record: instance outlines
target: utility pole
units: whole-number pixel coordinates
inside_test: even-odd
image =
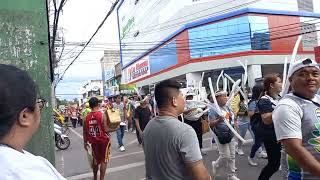
[[[1,47],[0,56],[0,63],[14,65],[27,71],[33,78],[36,82],[39,88],[39,95],[47,100],[47,107],[42,111],[41,122],[38,131],[34,135],[32,139],[27,146],[26,149],[34,154],[42,156],[49,160],[53,165],[55,162],[55,156],[53,126],[51,102],[51,91],[52,69],[49,52],[49,28],[47,14],[47,6],[46,1],[42,0],[23,1],[19,0],[0,0],[0,43]]]

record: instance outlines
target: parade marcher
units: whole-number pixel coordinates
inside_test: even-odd
[[[188,125],[179,121],[177,117],[184,111],[185,101],[182,92],[179,90],[181,86],[177,81],[171,80],[165,80],[156,85],[155,90],[155,97],[159,111],[159,116],[157,116],[149,122],[144,131],[143,138],[143,146],[145,157],[146,179],[149,180],[153,179],[158,180],[173,180],[171,179],[180,180],[209,180],[211,179],[203,163],[201,154],[196,134],[194,130]]]
[[[0,166],[1,172],[0,179],[11,180],[22,180],[26,179],[39,180],[65,180],[49,161],[42,157],[34,155],[24,150],[24,148],[38,128],[40,123],[41,111],[45,105],[45,101],[39,98],[37,90],[37,86],[31,77],[27,73],[27,72],[10,65],[0,64],[0,146]]]
[[[196,132],[199,143],[199,146],[201,150],[202,155],[206,155],[205,154],[202,150],[202,120],[201,122],[202,118],[197,115],[202,111],[198,112],[198,106],[195,102],[191,102],[187,100],[193,100],[194,93],[187,93],[186,96],[186,104],[184,114],[184,122],[192,127],[195,131]],[[202,116],[203,112],[201,115]]]
[[[216,95],[217,102],[223,114],[223,118],[219,116],[216,109],[210,109],[209,114],[209,118],[210,126],[214,133],[214,137],[218,147],[219,153],[219,158],[215,161],[212,162],[214,176],[218,175],[218,171],[222,168],[226,168],[226,172],[229,180],[239,180],[235,173],[236,169],[235,164],[235,145],[236,147],[235,139],[231,131],[227,126],[224,121],[224,119],[228,121],[231,125],[234,120],[234,116],[230,108],[226,106],[228,98],[227,96],[227,92],[223,91],[218,91],[214,94]]]
[[[215,139],[216,138],[212,137],[211,144],[212,144],[212,148],[213,150],[217,150],[218,149],[216,143],[215,144]],[[212,105],[214,106],[214,102],[211,94],[209,94],[208,93],[207,98],[211,104]],[[208,114],[209,116],[209,113]],[[209,120],[209,117],[208,118]]]
[[[111,144],[109,135],[106,133],[110,131],[107,125],[107,120],[108,116],[101,112],[99,105],[99,101],[96,97],[92,97],[89,101],[89,104],[92,111],[87,114],[84,126],[84,147],[87,151],[91,151],[92,155],[91,168],[92,166],[94,176],[94,180],[97,180],[97,173],[100,167],[100,180],[104,180],[105,175],[107,166],[110,156],[110,150]]]
[[[149,103],[149,99],[147,95],[141,102],[139,106],[135,109],[135,114],[134,118],[136,126],[136,132],[139,145],[143,144],[142,143],[142,138],[143,132],[146,126],[150,120],[152,115],[148,105]]]
[[[239,110],[237,114],[237,117],[235,123],[239,130],[239,134],[244,138],[248,130],[253,138],[254,138],[254,135],[252,131],[251,130],[249,120],[250,122],[250,119],[248,115],[248,106],[244,101],[244,99],[242,95],[240,95]],[[237,154],[242,155],[244,155],[244,153],[242,149],[243,142],[239,140],[238,139],[238,144],[236,150]]]
[[[76,128],[77,124],[77,120],[78,122],[77,117],[78,119],[77,113],[77,109],[76,108],[72,106],[70,110],[71,114],[70,113],[70,117],[72,124],[73,128]]]
[[[77,123],[81,126],[83,126],[82,112],[83,108],[82,110],[82,107],[81,107],[77,109],[77,117],[78,115],[77,120],[78,122]]]
[[[319,147],[320,125],[319,121],[320,115],[320,96],[316,94],[320,86],[320,71],[317,63],[309,59],[296,62],[290,66],[293,68],[288,73],[289,80],[291,85],[292,93],[285,95],[280,101],[273,114],[273,119],[277,140],[282,143],[284,148],[282,152],[281,168],[283,172],[283,179],[294,180],[312,180],[320,178],[320,165],[319,158],[320,160]]]
[[[123,139],[125,132],[126,125],[127,123],[127,119],[126,114],[127,116],[126,109],[126,108],[123,102],[121,102],[121,96],[119,95],[117,96],[116,97],[116,102],[113,103],[113,108],[119,110],[121,121],[119,129],[117,129],[117,137],[119,148],[119,149],[121,152],[125,151],[125,148],[123,143]]]
[[[83,119],[83,123],[86,119],[87,114],[91,112],[91,109],[88,102],[86,104],[85,102],[85,107],[82,111],[81,115],[82,117],[81,118]]]
[[[258,136],[261,136],[268,156],[268,162],[266,166],[262,170],[258,179],[259,180],[268,180],[275,172],[279,170],[280,165],[281,149],[281,145],[276,139],[272,117],[272,113],[277,104],[280,97],[279,94],[282,89],[282,81],[279,74],[269,74],[264,77],[263,85],[265,94],[260,98],[257,104],[257,108],[261,117],[261,121],[260,121],[257,132],[258,132]]]
[[[131,98],[128,98],[126,105],[127,112],[128,126],[127,125],[128,131],[133,132],[135,128],[133,127],[135,127],[134,124],[135,123],[134,118],[134,114],[135,108],[133,104],[133,97],[129,97]]]
[[[253,133],[254,143],[251,148],[250,154],[248,158],[249,165],[255,166],[259,165],[255,161],[254,159],[256,155],[256,153],[262,146],[262,140],[261,136],[258,136],[258,133],[253,124],[256,119],[254,118],[259,117],[260,117],[260,115],[256,107],[257,105],[257,103],[260,97],[263,93],[263,85],[257,84],[252,88],[252,96],[248,104],[248,115],[250,119],[250,129],[251,129]],[[265,152],[261,150],[262,151],[258,152],[257,156],[260,157],[266,158],[267,156]],[[260,118],[256,120],[260,122]]]

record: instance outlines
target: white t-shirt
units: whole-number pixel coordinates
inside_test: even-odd
[[[11,148],[6,146],[0,145],[0,170],[1,168],[0,180],[66,180],[51,164],[51,163],[44,158],[39,156],[36,156],[30,153],[25,151],[22,153]]]

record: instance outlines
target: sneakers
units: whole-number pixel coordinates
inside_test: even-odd
[[[215,163],[215,161],[212,161],[212,170],[213,176],[216,176],[217,174],[217,169]]]
[[[122,152],[125,151],[125,150],[124,146],[122,146],[118,149]]]
[[[213,143],[211,147],[212,149],[213,150],[218,150],[217,144],[215,143],[214,144]]]
[[[241,180],[239,178],[234,175],[230,176],[229,175],[228,180]]]
[[[244,153],[242,149],[241,148],[237,148],[236,151],[236,153],[240,155],[244,155]]]
[[[262,151],[256,155],[258,156],[256,157],[267,159],[267,157],[268,157],[266,152]]]
[[[207,155],[206,152],[204,152],[201,148],[200,152],[201,150],[201,155],[203,156]]]
[[[248,157],[248,161],[251,166],[257,166],[258,165],[254,160],[253,158]]]

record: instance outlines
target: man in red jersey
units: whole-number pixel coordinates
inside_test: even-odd
[[[108,118],[107,114],[103,114],[100,110],[99,104],[99,100],[95,97],[94,97],[89,100],[89,105],[92,110],[86,117],[85,125],[84,130],[84,148],[92,155],[92,159],[91,166],[93,169],[94,176],[94,180],[97,180],[97,173],[100,165],[100,180],[104,180],[105,175],[107,166],[107,162],[109,161],[110,149],[111,146],[110,141],[110,136],[106,133],[110,131],[110,130],[106,123]]]

